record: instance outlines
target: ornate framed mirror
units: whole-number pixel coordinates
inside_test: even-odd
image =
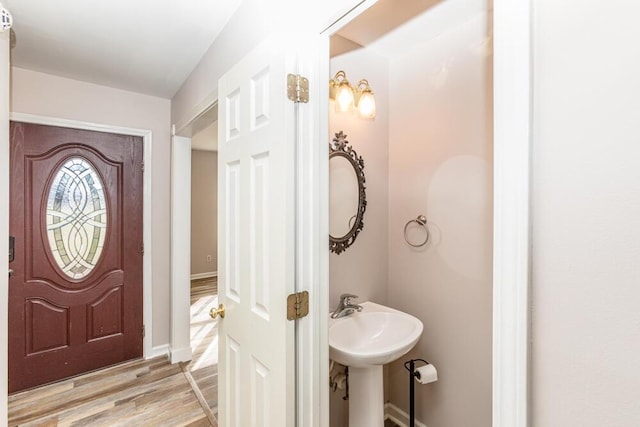
[[[330,237],[330,250],[338,255],[354,243],[355,239],[364,226],[363,218],[367,203],[365,189],[364,161],[349,144],[344,133],[341,131],[336,133],[330,145],[329,165],[330,169],[330,219],[329,223]]]

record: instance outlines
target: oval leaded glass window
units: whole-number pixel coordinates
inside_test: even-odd
[[[48,193],[46,223],[49,245],[56,262],[65,275],[73,279],[81,279],[87,276],[97,264],[103,249],[106,235],[107,221],[106,200],[102,182],[94,167],[85,159],[78,157],[73,157],[64,163],[56,173]]]

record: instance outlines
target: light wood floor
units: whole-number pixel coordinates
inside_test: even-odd
[[[217,401],[217,322],[208,318],[209,309],[217,304],[217,284],[214,280],[193,282],[192,287],[192,314],[191,337],[194,351],[193,360],[188,364],[172,364],[164,357],[148,360],[137,360],[9,396],[9,426],[187,426],[191,427],[216,426]]]

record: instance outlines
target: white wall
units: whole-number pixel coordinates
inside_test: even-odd
[[[217,272],[217,174],[218,170],[217,163],[218,156],[217,152],[192,150],[191,155],[191,275]],[[207,260],[207,255],[211,255],[211,261]]]
[[[358,301],[372,301],[382,304],[387,303],[387,237],[388,207],[388,149],[389,119],[388,60],[365,49],[332,58],[330,64],[332,77],[339,70],[344,70],[353,85],[363,78],[367,78],[376,96],[377,114],[376,120],[364,120],[351,113],[335,113],[334,102],[330,102],[330,140],[341,130],[347,135],[347,139],[357,154],[363,156],[367,205],[363,218],[364,226],[353,245],[340,254],[330,253],[330,307],[335,309],[341,293],[352,293],[360,297]],[[346,426],[347,402],[341,399],[345,391],[337,391],[331,395],[331,427]]]
[[[168,172],[170,165],[170,100],[159,98],[68,79],[23,69],[11,67],[11,111],[15,112],[140,129],[148,129],[152,131],[152,175],[153,184],[152,205],[153,213],[152,236],[153,246],[152,250],[154,271],[152,279],[153,295],[153,347],[169,343],[169,323],[170,257],[170,185]]]
[[[407,376],[403,363],[411,358],[424,358],[437,366],[439,382],[416,387],[416,418],[429,426],[491,426],[492,300],[493,146],[492,64],[490,34],[491,22],[485,13],[429,41],[418,43],[410,50],[390,58],[391,94],[389,160],[389,268],[388,305],[418,317],[424,324],[423,335],[413,351],[389,367],[390,401],[405,411],[409,411]],[[406,223],[421,214],[426,215],[432,239],[424,248],[411,248],[404,239],[403,230]],[[416,243],[425,237],[417,230],[410,236]]]
[[[539,0],[534,3],[534,83],[532,319],[532,426],[640,426],[640,187],[640,28],[637,19],[640,14],[640,2],[617,0],[604,3],[596,2]]]

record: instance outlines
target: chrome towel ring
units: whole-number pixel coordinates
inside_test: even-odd
[[[415,219],[413,219],[407,222],[404,228],[404,236],[405,240],[410,246],[418,248],[423,246],[429,241],[430,235],[429,230],[427,224],[427,220],[426,216],[421,214]],[[407,230],[410,225],[414,222],[423,228],[425,232],[425,239],[421,243],[415,244],[410,242],[407,236]]]

